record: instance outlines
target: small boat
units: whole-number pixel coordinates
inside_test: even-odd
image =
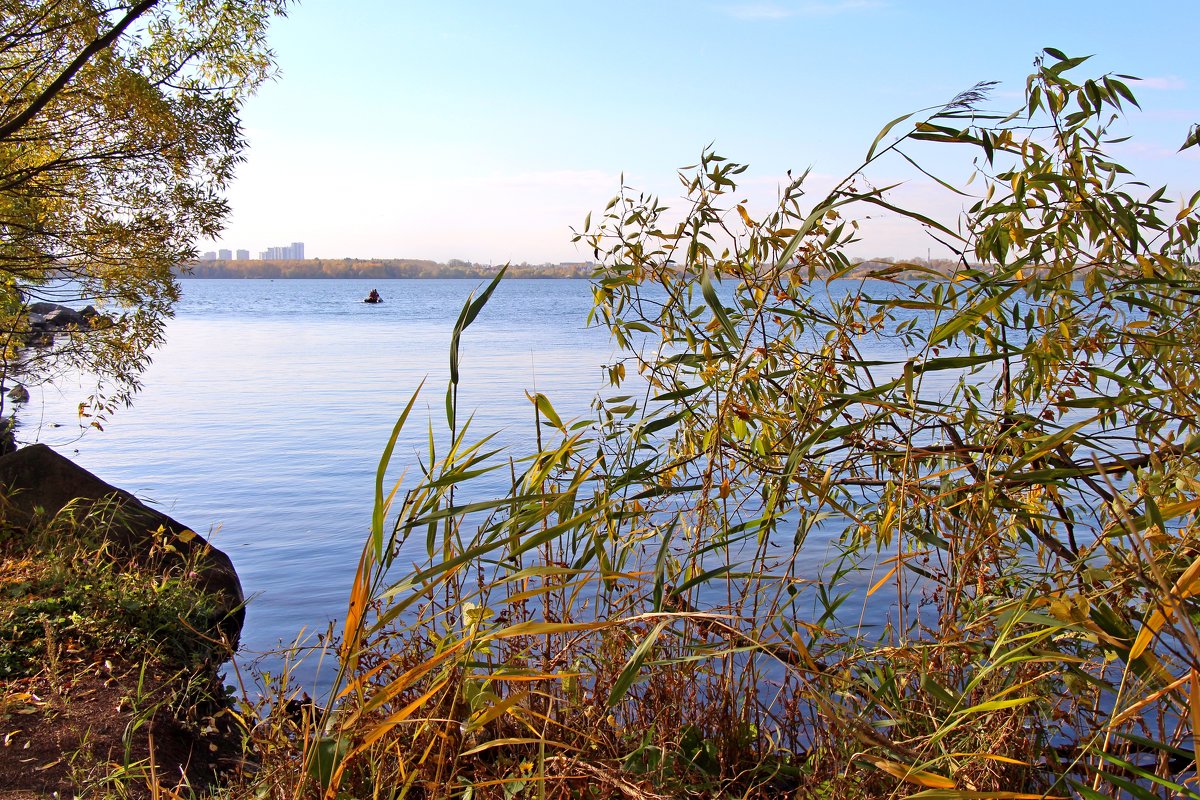
[[[382,298],[377,296],[375,297],[370,297],[364,298],[363,302],[370,304],[382,303]]]

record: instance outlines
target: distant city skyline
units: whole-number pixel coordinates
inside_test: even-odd
[[[296,241],[287,246],[269,247],[265,250],[259,251],[258,260],[305,260],[305,243]],[[201,252],[200,261],[214,261],[218,260],[227,261],[234,260],[234,251],[228,248],[218,248],[220,249]],[[237,249],[236,254],[236,260],[251,260],[249,249]]]
[[[260,260],[303,260],[305,257],[305,247],[303,242],[294,242],[289,246],[269,247],[266,251],[261,251],[259,255]]]

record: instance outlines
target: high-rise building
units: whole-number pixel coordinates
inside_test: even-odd
[[[260,256],[263,260],[302,260],[305,258],[304,253],[304,242],[294,242],[289,246],[283,246],[271,247],[261,253]]]
[[[232,260],[232,251],[229,249],[219,249],[218,254],[218,258],[221,260]]]
[[[238,249],[236,252],[236,256],[237,260],[241,261],[250,259],[250,254],[248,250],[242,249]]]
[[[214,251],[207,251],[201,256],[201,260],[206,261],[214,261],[217,257],[217,253]]]

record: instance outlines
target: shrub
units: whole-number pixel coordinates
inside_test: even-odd
[[[533,454],[514,459],[470,438],[457,410],[459,335],[481,311],[495,283],[465,305],[452,341],[446,452],[431,447],[416,483],[384,492],[395,434],[380,463],[372,535],[364,550],[346,620],[335,702],[304,747],[317,789],[443,796],[775,795],[792,789],[824,796],[1012,797],[1195,794],[1180,774],[1194,760],[1190,712],[1200,699],[1200,642],[1192,625],[1200,566],[1196,524],[1199,285],[1187,254],[1197,243],[1196,195],[1180,206],[1137,182],[1105,153],[1112,123],[1136,99],[1118,75],[1074,82],[1081,60],[1047,49],[1027,83],[1024,105],[1011,114],[987,113],[984,84],[931,111],[894,120],[873,141],[862,167],[810,205],[804,175],[784,187],[777,209],[758,219],[734,197],[743,167],[710,151],[682,175],[688,205],[676,217],[656,199],[625,189],[577,235],[598,257],[595,312],[625,354],[608,372],[619,394],[598,397],[594,422],[564,423],[544,395],[530,396],[540,431]],[[977,152],[975,194],[965,215],[952,225],[895,204],[869,177],[883,158],[908,159],[916,142],[963,145]],[[957,259],[950,271],[919,264],[857,265],[844,255],[865,205],[923,224]],[[471,497],[472,477],[502,468],[512,476],[507,497]],[[424,561],[399,575],[398,556],[423,546]]]

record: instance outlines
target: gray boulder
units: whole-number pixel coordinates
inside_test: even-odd
[[[110,485],[43,444],[34,444],[0,457],[0,495],[9,519],[18,523],[27,523],[39,518],[48,519],[70,505],[77,520],[95,525],[95,532],[107,540],[114,551],[148,567],[167,569],[185,562],[194,563],[197,584],[217,599],[218,613],[213,621],[214,633],[225,634],[235,648],[244,620],[244,598],[239,578],[229,557],[186,526],[137,500],[133,495]],[[99,507],[104,513],[88,514]]]
[[[64,307],[60,307],[44,314],[44,320],[46,324],[52,327],[63,327],[71,325],[79,326],[85,324],[85,319],[79,312],[69,308]]]

